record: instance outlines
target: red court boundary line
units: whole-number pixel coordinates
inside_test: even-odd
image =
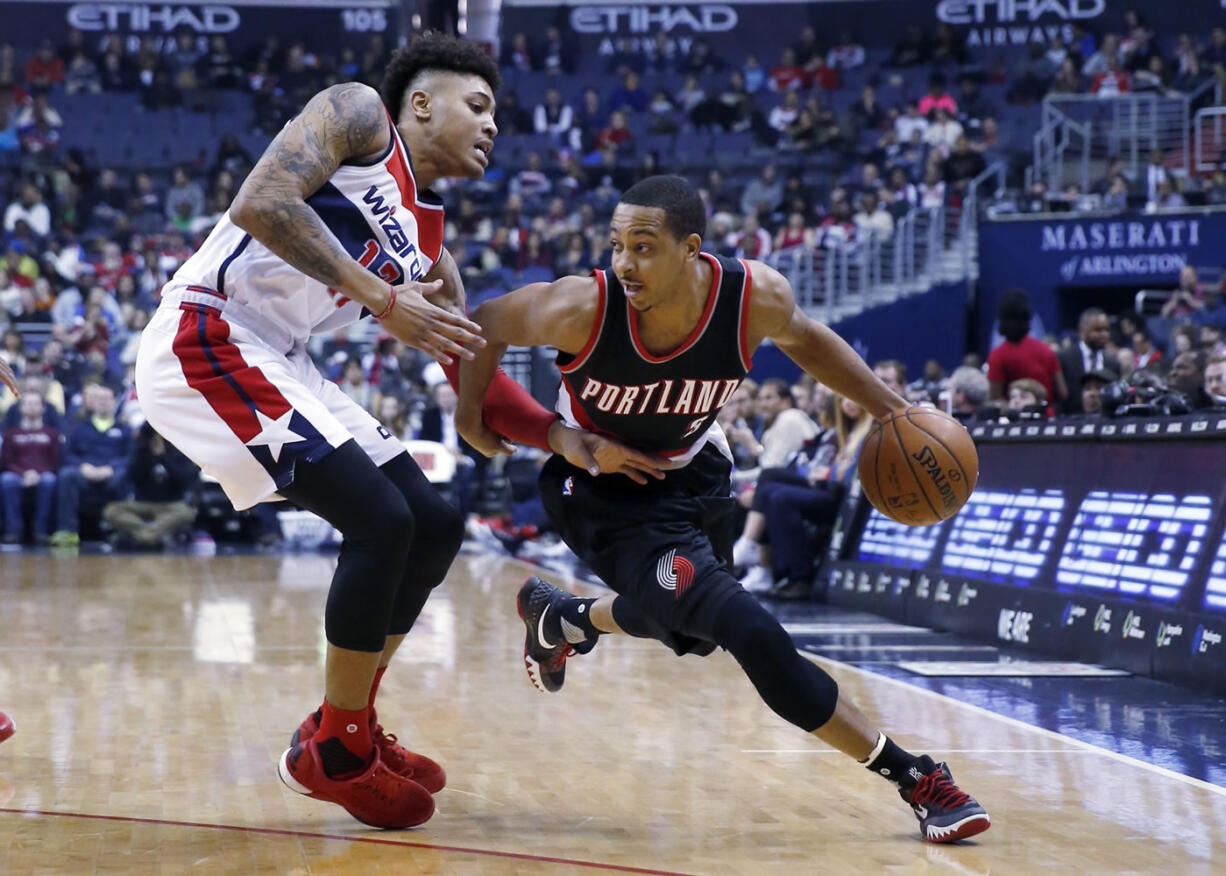
[[[72,818],[167,826],[198,828],[267,835],[333,840],[415,848],[548,863],[555,863],[591,869],[600,869],[654,876],[692,876],[684,873],[537,855],[416,842],[408,842],[370,837],[340,835],[283,829],[265,828],[124,816],[0,807],[0,813],[18,815]]]

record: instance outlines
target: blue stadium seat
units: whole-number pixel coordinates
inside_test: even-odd
[[[713,136],[709,132],[697,131],[682,131],[677,134],[674,145],[674,153],[679,160],[697,163],[708,161],[710,156]]]
[[[551,282],[555,279],[555,275],[554,271],[548,268],[536,266],[531,266],[524,269],[520,276],[519,281],[521,285],[544,282]]]
[[[637,151],[640,155],[650,152],[656,152],[662,160],[670,158],[674,148],[675,136],[671,134],[646,134],[636,140]]]

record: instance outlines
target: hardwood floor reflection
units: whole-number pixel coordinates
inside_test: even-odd
[[[935,848],[921,843],[913,817],[884,782],[782,722],[765,708],[730,657],[678,658],[651,641],[608,641],[570,666],[565,691],[545,696],[533,690],[521,666],[522,628],[514,613],[514,593],[526,572],[512,560],[465,554],[429,605],[381,687],[380,720],[407,743],[443,762],[450,780],[433,819],[420,830],[393,834],[369,830],[339,809],[291,794],[275,777],[275,761],[301,717],[319,701],[322,671],[322,609],[333,560],[319,556],[83,557],[7,554],[0,557],[0,706],[17,720],[19,732],[0,747],[0,873],[560,873],[616,871],[730,874],[789,873],[1214,873],[1226,857],[1226,794],[1202,783],[1178,780],[865,673],[834,669],[843,689],[906,745],[948,758],[958,780],[990,810],[995,826],[974,845]]]

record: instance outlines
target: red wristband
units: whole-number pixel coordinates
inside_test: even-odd
[[[373,316],[376,321],[381,321],[391,314],[397,300],[397,292],[395,286],[390,286],[390,295],[388,303],[382,313]]]
[[[551,425],[558,420],[559,416],[541,405],[519,384],[500,368],[492,381],[483,404],[483,419],[489,428],[517,443],[538,448],[547,452],[553,452],[548,442],[548,435]],[[458,392],[459,386],[459,362],[454,360],[451,366],[444,366],[444,372],[453,388]]]

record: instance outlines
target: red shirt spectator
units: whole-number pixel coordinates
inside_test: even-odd
[[[836,91],[840,86],[840,77],[837,69],[826,64],[825,59],[817,58],[805,68],[805,81],[801,83],[803,87],[811,87],[815,85],[826,91]]]
[[[1055,378],[1062,370],[1055,352],[1046,344],[1028,334],[1016,343],[1006,340],[990,352],[987,360],[989,383],[999,384],[1005,389],[1018,379],[1029,378],[1038,381],[1045,389],[1050,406],[1056,400],[1055,389]]]
[[[1113,69],[1101,73],[1095,76],[1090,90],[1092,94],[1108,97],[1126,93],[1131,91],[1131,77],[1125,70]]]
[[[760,227],[756,216],[751,215],[746,217],[744,229],[736,238],[736,253],[738,257],[757,259],[763,258],[771,252],[771,238],[768,232]]]
[[[601,130],[596,139],[596,151],[602,150],[607,145],[611,144],[618,147],[632,139],[632,135],[627,126],[627,120],[624,112],[618,111],[611,114],[609,127]]]
[[[838,217],[832,215],[824,218],[819,227],[819,236],[818,243],[822,246],[853,242],[856,236],[856,225],[849,219]]]
[[[29,59],[25,68],[25,79],[28,84],[37,88],[46,88],[64,81],[65,68],[63,60],[56,56],[53,48],[49,44],[44,44],[37,54]]]
[[[123,253],[118,244],[111,242],[104,245],[103,258],[99,261],[92,264],[95,274],[95,283],[113,292],[117,285],[120,277],[126,275],[133,275],[137,272],[139,265],[139,258],[131,253]]]
[[[28,428],[24,425],[4,431],[2,451],[0,449],[0,469],[23,476],[27,471],[35,471],[39,473],[54,473],[58,471],[60,459],[60,434],[57,429],[44,424],[34,428]]]
[[[771,70],[768,79],[769,87],[775,91],[780,92],[802,87],[805,83],[806,77],[806,71],[797,62],[794,50],[788,48],[783,51],[781,57],[779,65]]]

